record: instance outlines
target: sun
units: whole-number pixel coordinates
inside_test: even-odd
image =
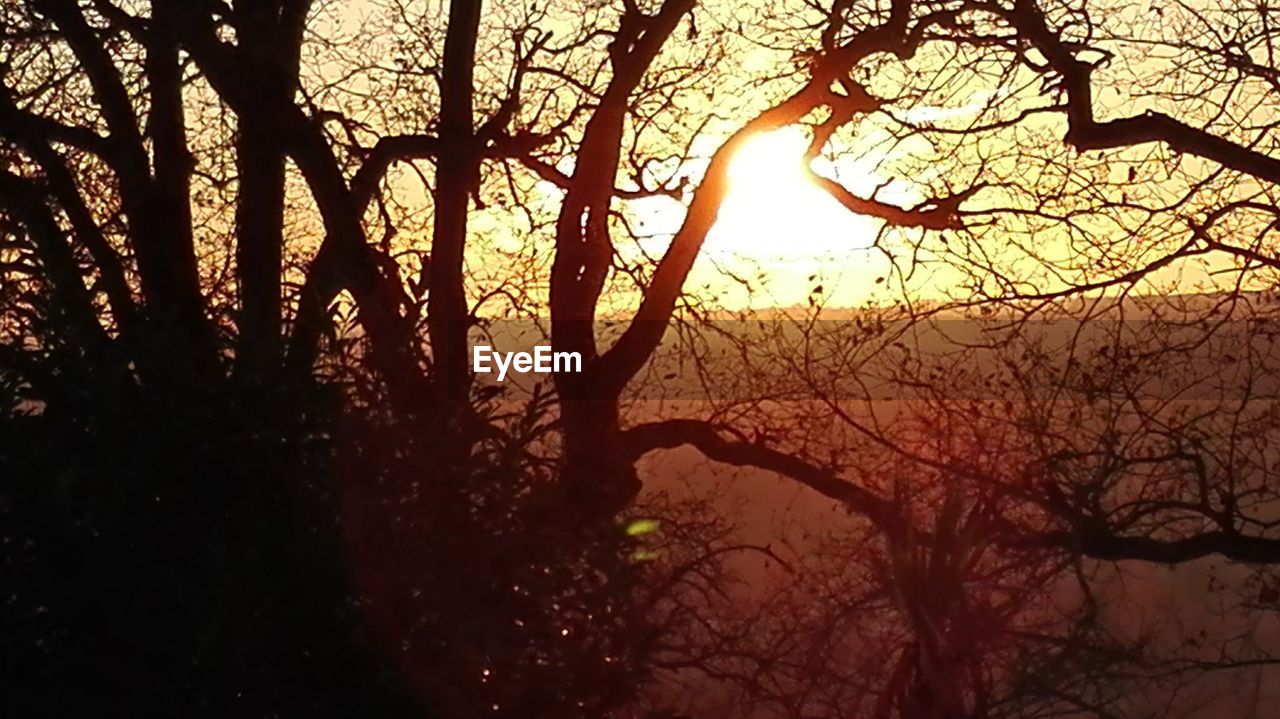
[[[803,157],[807,144],[805,136],[796,129],[788,128],[751,136],[732,158],[729,169],[730,182],[739,190],[751,190],[766,186],[787,187],[802,192],[807,181],[803,169]]]
[[[721,266],[749,264],[764,271],[772,293],[772,300],[789,304],[803,302],[814,283],[808,278],[834,269],[860,283],[863,275],[872,275],[874,260],[867,250],[875,241],[880,221],[852,213],[811,182],[803,162],[809,139],[801,128],[791,127],[753,136],[737,152],[729,166],[729,189],[722,203],[717,223],[708,237],[704,250],[707,257]],[[856,186],[874,185],[876,180],[869,176],[851,178]]]
[[[890,271],[888,256],[873,247],[881,230],[881,220],[851,212],[812,182],[804,164],[809,140],[803,128],[789,127],[750,137],[730,160],[728,187],[714,224],[701,249],[687,285],[712,292],[724,307],[733,309],[804,306],[816,286],[822,287],[829,305],[851,306],[874,300],[884,285],[875,281]],[[648,198],[636,202],[637,229],[644,233],[647,253],[660,253],[684,221],[686,208],[666,198]],[[877,172],[880,160],[868,153],[835,162],[820,160],[813,162],[814,170],[834,179],[861,196],[870,196],[885,182]]]
[[[874,240],[876,224],[873,220],[850,212],[810,181],[804,163],[808,140],[801,128],[790,127],[751,137],[732,159],[729,170],[730,188],[721,206],[712,251],[731,250],[757,258],[814,256],[830,250],[846,251],[865,248]]]

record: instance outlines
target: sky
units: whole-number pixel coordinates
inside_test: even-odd
[[[728,310],[806,306],[816,296],[828,308],[892,303],[902,298],[905,289],[892,281],[893,257],[901,270],[918,237],[898,231],[880,236],[882,222],[846,211],[805,179],[798,164],[805,145],[803,129],[789,128],[752,139],[733,162],[732,187],[686,287]],[[864,197],[873,196],[902,207],[921,201],[921,187],[936,187],[956,166],[931,166],[928,144],[894,145],[881,123],[861,121],[834,139],[829,154],[815,161],[812,168]],[[776,28],[751,26],[754,4],[706,4],[698,9],[704,35],[714,26],[745,22],[750,32],[730,39],[721,64],[732,81],[697,105],[705,81],[689,86],[690,115],[720,117],[730,126],[776,98],[788,87],[786,80],[756,86],[742,77],[769,78],[790,63],[790,54],[768,45]],[[1006,101],[1013,108],[1043,99],[1038,77],[996,82],[993,68],[962,70],[943,78],[925,101],[902,103],[893,111],[912,122],[935,121],[956,126],[976,119],[985,108]],[[1026,173],[1052,171],[1058,156],[1071,156],[1062,142],[1061,117],[1044,116],[1027,121],[1034,157],[1010,157],[995,139],[980,147],[997,158],[991,167],[996,179],[1020,181]],[[1062,223],[1053,228],[1021,228],[1025,245],[1044,256],[1026,261],[1001,232],[985,234],[981,247],[996,249],[1011,274],[1029,274],[1035,262],[1072,262],[1078,251]],[[684,218],[684,205],[669,198],[625,202],[641,235],[638,248],[651,258],[659,255]],[[1219,260],[1183,262],[1160,273],[1158,282],[1137,291],[1199,291],[1231,278],[1212,274],[1231,262]],[[914,299],[964,298],[970,279],[939,261],[915,269],[908,291]],[[352,0],[331,5],[337,34],[358,33],[376,13],[377,0]],[[423,250],[430,213],[418,178],[406,172],[406,205],[419,215],[422,231],[405,230],[399,241]],[[479,210],[472,216],[477,236],[512,234],[510,246],[526,241],[506,229],[520,222],[516,214]],[[1127,114],[1149,105],[1151,100],[1112,93],[1099,93],[1098,108],[1103,115]],[[1105,71],[1133,75],[1140,86],[1159,76],[1159,52],[1133,66],[1129,61],[1112,63]],[[698,159],[684,162],[692,176],[727,133],[715,130],[703,133],[692,146]],[[477,64],[478,82],[504,86],[506,59]],[[486,27],[497,28],[523,5],[487,4]],[[1115,177],[1085,187],[1114,202],[1125,188]],[[1087,229],[1103,245],[1126,233],[1104,223]],[[663,127],[661,117],[652,125],[678,145],[686,139],[691,127]],[[479,250],[472,263],[478,278],[500,263]],[[443,20],[448,8],[444,1],[414,6]],[[553,16],[539,23],[555,30],[582,17]],[[1017,202],[988,189],[972,203]],[[548,212],[554,213],[559,192],[550,186],[541,188]],[[486,58],[507,43],[500,32],[483,49]],[[423,20],[422,43],[442,29]],[[1127,157],[1138,163],[1153,160],[1148,147]],[[1140,178],[1161,171],[1159,157],[1151,167],[1141,166]],[[683,29],[673,47],[699,47],[698,42],[686,43]],[[1121,179],[1129,166],[1117,161],[1115,171]],[[1161,198],[1148,195],[1140,201],[1156,205]],[[891,92],[893,79],[876,91]],[[925,58],[912,72],[936,61]],[[434,99],[422,97],[424,107],[433,107]],[[914,153],[920,156],[905,165],[902,160]],[[1062,179],[1051,175],[1043,181],[1051,184]],[[937,237],[925,243],[936,250]],[[1174,186],[1162,181],[1147,187]]]

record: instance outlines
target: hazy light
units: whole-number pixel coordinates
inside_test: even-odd
[[[752,137],[733,158],[729,171],[731,186],[722,204],[717,223],[703,248],[708,259],[726,266],[742,260],[762,267],[769,276],[770,302],[794,304],[803,302],[813,284],[807,278],[838,261],[859,276],[857,267],[847,267],[852,254],[869,247],[874,242],[880,223],[875,219],[851,213],[810,181],[803,162],[809,139],[803,130],[794,126]],[[874,185],[874,178],[869,177],[854,185]]]
[[[809,181],[803,162],[808,140],[800,128],[787,128],[752,138],[735,156],[730,167],[730,189],[721,209],[711,250],[736,252],[749,257],[794,259],[814,256],[833,250],[843,252],[868,246],[875,239],[875,221],[851,213]]]

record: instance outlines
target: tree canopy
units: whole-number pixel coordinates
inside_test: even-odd
[[[1078,0],[515,1],[435,0],[11,0],[0,7],[0,553],[15,588],[0,611],[5,699],[23,715],[102,713],[228,716],[690,716],[920,718],[1260,714],[1280,700],[1263,688],[1275,662],[1274,612],[1280,597],[1274,390],[1279,159],[1274,12],[1265,2]],[[472,371],[470,348],[519,327],[584,362],[532,386],[496,385]],[[842,254],[812,261],[797,303],[777,303],[770,251],[819,243]],[[761,138],[798,140],[753,173],[739,169]],[[859,221],[867,236],[840,236],[834,221],[801,217],[819,207]],[[758,214],[781,215],[755,236],[758,252],[734,255]],[[785,497],[800,498],[776,525],[758,519]],[[732,199],[754,182],[756,209]]]

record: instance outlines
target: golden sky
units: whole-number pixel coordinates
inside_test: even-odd
[[[712,298],[726,309],[804,306],[818,286],[828,307],[894,302],[906,292],[919,299],[963,298],[969,278],[949,267],[944,254],[953,248],[935,236],[922,243],[916,231],[886,233],[873,248],[882,226],[878,220],[850,213],[806,180],[799,164],[807,141],[803,128],[789,128],[755,138],[734,158],[731,189],[687,285],[690,291]],[[944,152],[925,142],[894,144],[881,123],[867,120],[836,136],[828,153],[814,162],[812,169],[843,184],[856,194],[903,206],[919,203],[925,190],[955,178],[956,160],[931,164],[930,153]],[[1042,272],[1044,262],[1070,264],[1091,251],[1081,242],[1108,244],[1123,240],[1132,247],[1123,261],[1141,262],[1144,242],[1155,252],[1175,238],[1176,223],[1133,231],[1087,213],[1072,226],[1013,222],[984,229],[968,249],[990,250],[1013,276],[1050,276]],[[1117,200],[1128,190],[1114,177],[1088,182],[1090,157],[1083,157],[1069,182],[1054,164],[1059,157],[1077,161],[1060,141],[1065,127],[1057,115],[1025,123],[1031,134],[1020,137],[1028,148],[1014,152],[1013,133],[973,141],[964,151],[992,157],[994,178],[1030,185],[1029,175],[1038,171],[1067,189],[1055,210],[1072,211],[1089,202]],[[990,67],[978,65],[948,70],[926,98],[896,108],[905,119],[963,126],[998,104],[1013,109],[1044,100],[1038,78],[1026,73],[994,81]],[[625,203],[641,236],[638,249],[629,250],[619,243],[619,252],[658,257],[684,217],[684,206],[674,199],[659,198]],[[766,76],[791,61],[787,53],[756,48],[747,39],[730,41],[725,61],[739,83],[737,94],[754,92],[744,75]],[[1187,183],[1186,177],[1160,177],[1160,161],[1148,146],[1124,155],[1127,160],[1104,163],[1122,177],[1133,165],[1146,183],[1144,202],[1154,204]],[[1159,274],[1161,290],[1195,291],[1227,281],[1211,273],[1231,263],[1199,260],[1180,264]],[[516,239],[511,249],[520,252],[519,216],[490,208],[476,213],[474,226],[502,246],[504,233]],[[1140,86],[1148,75],[1159,77],[1166,62],[1155,53],[1134,63],[1115,61],[1117,83],[1127,71]],[[339,33],[358,29],[374,11],[372,0],[357,0],[339,5]],[[1101,116],[1127,115],[1151,104],[1112,93],[1098,93]],[[728,133],[716,129],[696,139],[690,176]],[[992,190],[974,198],[974,205],[1026,207],[1027,196]],[[744,16],[746,6],[712,3],[705,10],[704,26]],[[778,97],[787,84],[776,83],[729,114],[741,115]],[[430,209],[410,199],[406,205],[417,205],[422,232],[406,231],[400,241],[422,245]],[[896,286],[885,250],[895,255],[899,269],[915,268],[908,287]],[[471,262],[479,277],[499,266],[479,249]],[[407,197],[423,197],[424,188],[414,176],[401,174]],[[941,68],[939,58],[926,53],[907,73]],[[554,213],[558,191],[546,185],[540,191],[548,212]],[[421,8],[443,21],[448,3],[426,3]],[[891,92],[897,79],[891,73],[872,87]],[[911,264],[911,252],[925,246],[924,264]],[[486,23],[516,7],[491,3],[494,15]],[[719,112],[720,106],[710,101],[696,112]],[[501,72],[477,80],[502,83]],[[1197,172],[1184,166],[1178,171],[1191,177]]]

